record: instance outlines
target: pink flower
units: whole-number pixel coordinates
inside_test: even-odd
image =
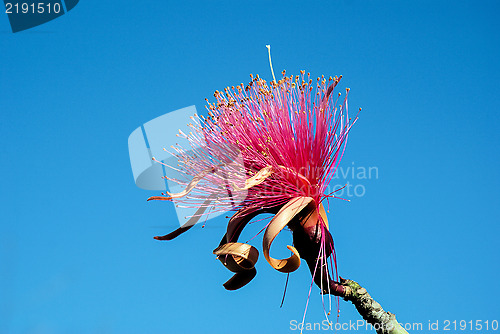
[[[332,280],[327,268],[327,258],[331,259],[330,269],[336,268],[335,252],[326,214],[322,204],[323,200],[334,196],[328,187],[342,157],[349,131],[357,118],[349,120],[347,102],[348,91],[339,105],[339,95],[331,94],[342,77],[312,79],[301,70],[301,75],[287,77],[283,70],[283,78],[277,82],[273,81],[269,84],[258,76],[254,77],[246,87],[242,84],[214,94],[216,101],[208,104],[208,117],[193,117],[194,123],[189,125],[194,130],[187,135],[180,131],[180,136],[188,139],[192,146],[189,152],[179,147],[174,147],[179,163],[179,169],[191,181],[173,180],[186,187],[181,193],[153,197],[149,199],[171,200],[180,205],[199,208],[197,212],[185,225],[168,235],[155,238],[161,240],[169,240],[184,232],[195,224],[197,220],[209,211],[236,211],[228,223],[227,231],[219,246],[214,252],[225,266],[236,274],[224,286],[228,289],[237,289],[249,282],[255,275],[255,265],[259,253],[255,247],[237,241],[242,229],[254,217],[264,212],[276,214],[267,225],[263,238],[263,249],[266,260],[278,271],[289,273],[298,268],[302,258],[306,259],[314,279],[324,293],[337,294],[342,287]],[[294,246],[288,246],[293,255],[286,259],[275,259],[270,256],[269,249],[275,237],[286,225],[294,232]]]

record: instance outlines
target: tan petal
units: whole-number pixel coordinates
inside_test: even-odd
[[[212,252],[217,255],[219,260],[231,271],[236,273],[227,281],[222,285],[228,290],[236,290],[246,285],[255,277],[256,273],[255,264],[258,259],[258,250],[254,247],[248,244],[233,242],[235,243],[228,243],[221,245]]]
[[[273,217],[266,230],[263,239],[263,249],[264,255],[269,264],[275,269],[281,272],[286,272],[284,273],[292,272],[299,268],[300,264],[300,256],[295,248],[291,246],[286,247],[294,253],[288,259],[281,259],[281,260],[270,257],[269,252],[272,242],[279,233],[298,213],[310,204],[313,198],[309,197],[296,197],[291,200],[281,208],[277,214]]]
[[[237,187],[239,186],[233,183],[233,188],[238,191],[246,190],[251,188],[263,182],[273,173],[273,169],[272,166],[268,166],[263,168],[253,176],[245,181],[245,184],[243,188]]]
[[[320,203],[319,208],[319,212],[327,229],[329,230],[329,226],[327,216],[324,207],[322,203]]]
[[[315,204],[314,202],[313,202],[309,204],[310,209],[312,210],[301,223],[304,229],[305,228],[316,226],[319,222],[318,210],[316,209]],[[325,225],[327,229],[329,229],[328,222],[325,210],[322,204],[323,203],[320,203],[319,208],[319,214],[322,218]]]
[[[226,237],[224,243],[229,242],[236,242],[238,239],[244,227],[256,216],[263,213],[271,213],[275,214],[279,211],[279,207],[263,208],[260,206],[253,205],[251,206],[246,206],[241,209],[232,216],[228,223],[227,228]]]
[[[231,242],[222,245],[215,249],[213,252],[226,267],[233,272],[240,272],[245,270],[249,270],[253,268],[258,259],[259,254],[257,249],[249,244],[235,242]]]
[[[166,200],[171,201],[172,199],[172,197],[158,196],[152,196],[147,199],[147,201],[154,200]]]

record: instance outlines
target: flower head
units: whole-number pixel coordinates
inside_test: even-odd
[[[185,180],[172,180],[186,187],[184,191],[163,197],[157,196],[150,199],[176,200],[176,204],[200,208],[190,222],[176,231],[157,239],[171,239],[189,228],[209,209],[213,211],[236,211],[228,224],[228,229],[219,246],[214,252],[228,269],[237,274],[224,285],[229,289],[236,289],[247,283],[256,275],[254,265],[258,257],[258,252],[255,247],[237,242],[242,229],[254,216],[267,211],[275,214],[267,226],[263,239],[264,254],[268,262],[276,269],[282,272],[290,272],[296,270],[300,264],[300,256],[309,252],[308,244],[300,241],[302,236],[316,246],[314,260],[308,264],[314,277],[319,262],[323,265],[327,257],[334,254],[333,240],[330,234],[325,211],[322,204],[323,200],[332,196],[328,186],[343,155],[349,131],[357,118],[349,119],[347,102],[348,90],[339,104],[340,93],[334,96],[333,91],[341,77],[312,79],[303,71],[297,76],[286,76],[284,70],[282,79],[268,83],[257,75],[246,86],[242,84],[214,92],[215,102],[208,104],[208,117],[198,116],[193,118],[192,131],[187,135],[180,131],[179,135],[190,141],[191,147],[189,152],[180,147],[174,147],[174,155],[178,158],[180,171],[186,176]],[[296,247],[288,246],[293,255],[287,259],[274,259],[269,254],[270,245],[276,236],[287,225],[294,233],[294,243]],[[317,282],[325,293],[332,293],[323,283],[324,276]]]

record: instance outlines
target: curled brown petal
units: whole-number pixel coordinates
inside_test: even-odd
[[[221,241],[218,249],[230,242],[236,243],[243,229],[252,218],[262,213],[272,213],[276,214],[282,206],[281,204],[276,206],[268,208],[263,208],[260,206],[248,206],[241,209],[232,216],[228,224],[226,233],[223,237]],[[234,272],[239,269],[240,271],[235,273],[232,278],[222,285],[228,290],[236,290],[246,285],[255,277],[257,272],[254,266],[251,270],[241,270],[241,266],[237,263],[232,255],[222,255],[217,257],[225,267]]]
[[[247,206],[241,209],[232,216],[228,223],[226,235],[221,242],[221,244],[229,242],[236,242],[238,239],[244,227],[249,223],[251,219],[260,214],[267,213],[271,213],[276,214],[282,206],[282,204],[273,207],[263,208],[259,205]]]
[[[275,259],[269,256],[270,247],[274,239],[289,222],[300,212],[312,202],[315,201],[310,197],[297,197],[292,199],[280,209],[278,213],[273,217],[264,234],[263,241],[263,250],[265,258],[272,267],[277,270],[285,273],[292,272],[299,268],[300,264],[300,256],[297,250],[291,246],[287,246],[288,249],[292,251],[293,254],[288,258],[284,259]]]
[[[194,226],[200,218],[201,216],[205,211],[211,202],[211,201],[215,199],[215,195],[214,197],[213,195],[208,197],[205,201],[198,209],[195,213],[187,222],[177,229],[170,233],[166,235],[162,236],[155,236],[154,239],[159,240],[171,240],[175,238],[181,234],[185,232]]]
[[[255,264],[258,259],[258,250],[254,247],[248,244],[233,242],[235,243],[226,243],[221,245],[213,251],[224,266],[236,274],[222,285],[228,290],[237,290],[250,282],[255,277],[256,273]]]
[[[241,188],[237,186],[237,185],[233,183],[233,188],[238,191],[246,190],[251,188],[263,182],[273,173],[273,169],[272,166],[266,166],[259,171],[253,176],[245,181],[245,185]]]
[[[226,265],[227,268],[233,272],[239,272],[243,270],[249,270],[253,268],[258,259],[259,254],[257,249],[249,244],[235,242],[232,242],[221,245],[212,252],[217,255],[221,262]],[[233,258],[235,262],[230,262],[230,265],[225,263],[224,258],[229,258],[229,256]]]
[[[223,284],[224,288],[228,290],[236,290],[241,288],[247,284],[255,277],[257,272],[255,268],[253,268],[250,270],[244,271],[236,273],[227,281]]]
[[[154,200],[164,200],[171,201],[172,199],[172,197],[158,196],[152,196],[147,199],[147,201]]]
[[[319,210],[316,209],[315,202],[310,202],[308,206],[309,211],[302,221],[300,223],[302,227],[304,229],[316,226],[319,222],[320,215],[326,228],[329,229],[326,213],[322,204],[320,202],[319,209]]]

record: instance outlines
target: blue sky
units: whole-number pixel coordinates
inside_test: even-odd
[[[41,26],[13,35],[5,13],[0,20],[1,175],[0,276],[0,333],[234,333],[291,333],[290,320],[301,321],[311,278],[306,266],[291,274],[285,304],[279,309],[286,276],[273,270],[262,257],[257,265],[258,275],[247,287],[235,292],[225,291],[222,285],[231,275],[211,254],[224,232],[224,218],[210,222],[205,229],[195,228],[171,242],[154,241],[152,237],[177,228],[171,203],[146,203],[146,198],[157,193],[135,187],[128,155],[127,138],[141,124],[170,111],[194,104],[200,111],[216,89],[248,81],[250,72],[270,79],[266,45],[271,43],[275,72],[285,69],[290,74],[304,69],[314,75],[343,75],[341,88],[350,87],[350,109],[364,108],[352,130],[341,167],[377,167],[378,178],[351,180],[365,189],[365,196],[331,202],[329,219],[337,250],[340,275],[360,282],[385,309],[396,314],[401,323],[422,323],[425,331],[429,322],[439,321],[440,331],[445,320],[498,320],[498,290],[493,286],[499,275],[499,120],[499,6],[497,1],[383,1],[324,1],[312,3],[294,1],[214,2],[100,1],[82,0],[70,13]],[[306,323],[324,320],[319,291],[313,288]],[[352,305],[341,301],[340,324],[361,319]],[[256,224],[246,232],[251,238],[261,227]],[[280,243],[291,243],[291,236],[284,234]],[[261,249],[259,237],[252,243]]]

